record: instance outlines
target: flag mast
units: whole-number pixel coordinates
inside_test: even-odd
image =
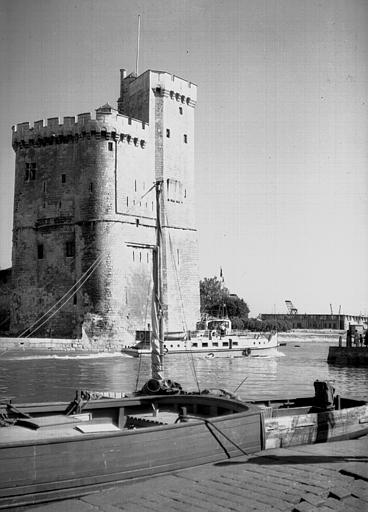
[[[138,16],[138,20],[137,39],[137,44],[136,63],[136,76],[138,76],[139,62],[139,55],[140,37],[141,18],[140,13]]]

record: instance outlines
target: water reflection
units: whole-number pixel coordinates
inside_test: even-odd
[[[328,344],[308,342],[299,345],[289,344],[282,348],[279,357],[215,358],[209,359],[203,356],[179,355],[171,355],[165,358],[166,376],[182,384],[187,389],[197,389],[197,383],[201,389],[212,387],[225,388],[233,392],[245,378],[237,393],[244,399],[308,396],[314,395],[313,380],[332,380],[339,394],[368,400],[368,373],[365,367],[340,367],[327,364]],[[150,374],[150,358],[146,357],[140,360],[117,354],[105,357],[95,355],[47,354],[14,351],[2,354],[0,361],[0,398],[13,397],[14,401],[36,401],[71,400],[76,389],[107,390],[131,392],[143,384]]]

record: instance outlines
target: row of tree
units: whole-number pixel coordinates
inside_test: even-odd
[[[272,320],[264,321],[257,319],[249,318],[250,310],[246,302],[235,294],[233,294],[224,286],[223,281],[215,277],[210,278],[204,278],[200,283],[200,304],[202,317],[227,317],[231,319],[233,329],[245,329],[255,331],[268,331],[272,330],[285,331],[290,330],[292,326],[287,320]]]

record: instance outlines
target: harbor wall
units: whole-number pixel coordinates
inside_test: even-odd
[[[60,351],[75,352],[117,352],[121,350],[121,345],[113,340],[107,343],[105,339],[99,339],[89,340],[86,336],[79,339],[33,338],[0,337],[0,356],[4,353],[12,350],[19,351],[45,351],[56,352]]]
[[[345,364],[350,364],[356,366],[364,365],[364,366],[368,365],[368,347],[347,347],[331,346],[329,348],[328,359],[328,363]]]
[[[81,339],[52,338],[28,338],[6,337],[0,337],[0,356],[3,351],[14,350],[69,351],[114,352],[120,351],[122,344],[111,338],[107,343],[105,339],[96,337],[92,339],[88,338],[84,332]],[[333,345],[337,345],[341,331],[299,331],[280,332],[278,336],[280,344],[315,342],[327,343]]]

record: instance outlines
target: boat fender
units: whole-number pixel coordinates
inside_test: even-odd
[[[161,384],[160,380],[156,379],[149,379],[145,384],[142,389],[143,394],[144,393],[151,394],[159,394],[161,390]]]
[[[214,330],[211,332],[211,336],[213,337],[217,337],[217,332],[218,331]]]
[[[166,354],[168,353],[168,348],[165,346],[163,349],[163,353]]]
[[[181,392],[182,388],[180,384],[176,382],[169,380],[149,379],[142,388],[141,393],[151,395],[173,394],[177,394]]]
[[[243,350],[242,353],[243,356],[249,356],[251,353],[251,349],[249,348],[247,348]]]

